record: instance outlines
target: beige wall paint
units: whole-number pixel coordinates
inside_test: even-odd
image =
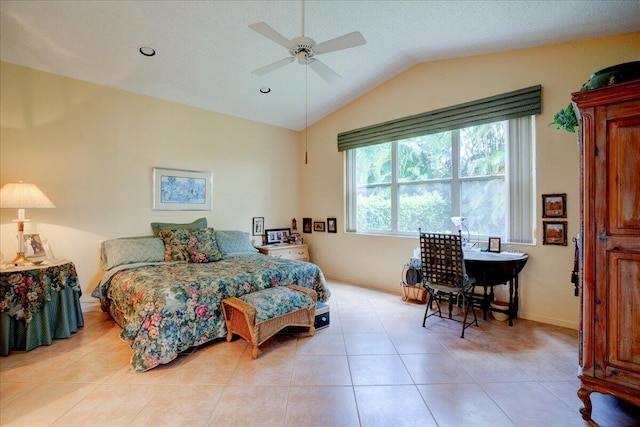
[[[292,218],[299,213],[298,169],[280,166],[295,164],[299,159],[298,133],[275,127],[34,70],[6,63],[0,63],[1,102],[0,184],[21,180],[35,184],[57,205],[55,210],[27,210],[26,215],[32,221],[25,226],[25,231],[38,233],[49,242],[55,256],[75,261],[83,291],[83,301],[96,301],[89,296],[102,274],[98,259],[99,242],[107,238],[151,234],[150,221],[189,222],[204,215],[214,228],[250,231],[252,216],[264,216],[266,227],[288,227]],[[192,170],[213,171],[213,211],[152,211],[152,170],[154,166]],[[5,259],[12,259],[16,251],[16,225],[10,221],[18,216],[16,211],[3,209],[1,215],[1,250]]]
[[[71,258],[77,265],[85,301],[94,301],[88,294],[101,276],[98,260],[98,243],[105,238],[150,234],[150,221],[190,221],[204,215],[214,228],[250,230],[251,216],[265,216],[267,227],[289,226],[292,217],[324,220],[332,215],[338,218],[338,234],[304,234],[315,259],[328,277],[401,295],[400,273],[417,244],[417,238],[387,237],[344,233],[344,159],[336,148],[336,136],[339,132],[537,84],[543,87],[543,113],[537,117],[537,201],[541,193],[566,192],[568,196],[569,237],[578,232],[578,155],[575,136],[546,126],[557,110],[567,105],[571,93],[579,88],[592,72],[617,63],[639,59],[640,32],[623,36],[416,65],[308,128],[308,135],[63,77],[0,62],[0,185],[20,179],[37,184],[58,207],[53,210],[28,210],[26,232],[37,232],[47,239],[57,257]],[[569,280],[573,257],[572,247],[542,246],[540,210],[538,206],[537,245],[518,247],[532,255],[521,277],[521,317],[577,328],[578,303]],[[155,166],[214,171],[214,209],[210,212],[168,212],[151,210],[151,168]],[[0,247],[5,259],[13,257],[15,250],[15,211],[0,210]],[[304,166],[305,140],[308,140],[309,164]],[[273,165],[298,163],[299,168],[278,168]]]
[[[419,64],[379,86],[309,128],[308,133],[309,164],[301,167],[301,181],[302,215],[319,220],[334,216],[338,219],[338,234],[316,233],[305,236],[310,245],[313,261],[319,264],[327,276],[364,286],[377,288],[400,295],[401,270],[418,244],[418,238],[388,237],[345,233],[344,178],[344,155],[337,151],[336,136],[340,132],[539,84],[542,84],[542,114],[536,117],[536,162],[537,244],[515,247],[530,254],[528,263],[521,275],[520,317],[575,328],[578,321],[578,299],[573,296],[573,287],[569,279],[573,264],[573,246],[542,246],[541,193],[568,193],[568,238],[578,234],[579,210],[579,156],[575,135],[547,126],[555,113],[569,103],[571,93],[578,90],[593,72],[612,65],[640,59],[640,32],[622,36],[443,61]],[[301,135],[301,153],[306,145]]]

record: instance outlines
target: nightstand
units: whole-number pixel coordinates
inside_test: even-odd
[[[257,247],[260,253],[270,256],[280,258],[304,261],[309,261],[309,253],[307,244],[285,244],[281,245],[269,245]]]

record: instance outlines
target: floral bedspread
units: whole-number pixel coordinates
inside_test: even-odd
[[[9,315],[17,319],[24,318],[26,324],[30,323],[33,314],[41,311],[45,303],[51,300],[51,292],[58,292],[65,287],[69,287],[81,293],[75,266],[71,261],[55,265],[20,269],[0,272],[0,312],[8,311]]]
[[[232,296],[238,296],[270,287],[294,284],[314,289],[317,293],[319,302],[327,302],[330,293],[321,270],[314,264],[259,255],[245,255],[208,263],[163,263],[140,266],[118,272],[96,288],[93,295],[104,300],[103,305],[122,328],[121,339],[133,341],[131,367],[134,372],[142,372],[175,359],[180,351],[226,336],[226,327],[221,308],[222,299]]]

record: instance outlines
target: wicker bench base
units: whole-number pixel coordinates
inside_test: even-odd
[[[259,346],[271,337],[286,327],[291,326],[307,327],[311,336],[315,333],[314,323],[315,317],[315,304],[317,300],[316,292],[312,289],[291,285],[289,288],[306,293],[313,299],[314,304],[309,308],[303,308],[295,310],[280,316],[269,319],[256,324],[256,308],[250,304],[236,297],[227,298],[222,301],[223,312],[228,330],[226,340],[231,341],[234,334],[239,335],[250,343],[252,347],[252,356],[255,360],[259,352]]]

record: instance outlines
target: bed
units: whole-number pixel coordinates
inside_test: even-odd
[[[93,296],[100,299],[102,308],[122,327],[121,339],[132,341],[131,371],[142,372],[172,361],[184,350],[226,336],[227,331],[220,304],[224,298],[241,295],[271,287],[293,284],[314,289],[317,293],[319,302],[326,302],[331,295],[320,268],[312,263],[271,257],[260,254],[249,243],[249,233],[237,231],[216,231],[210,228],[195,229],[186,228],[181,230],[161,230],[158,237],[148,237],[113,239],[101,243],[101,255],[105,275],[93,292]]]

